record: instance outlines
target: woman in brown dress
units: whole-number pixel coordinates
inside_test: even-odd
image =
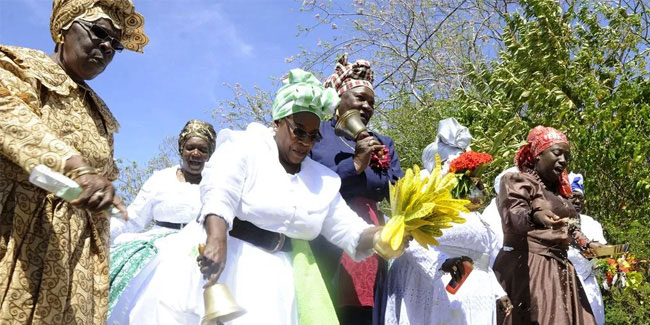
[[[514,310],[508,318],[501,314],[499,323],[512,324],[596,324],[589,303],[573,266],[567,258],[567,249],[571,244],[587,252],[596,245],[586,240],[577,227],[578,214],[570,202],[571,190],[566,171],[567,162],[570,158],[570,149],[566,136],[557,130],[549,127],[538,126],[530,131],[526,144],[519,149],[515,157],[515,163],[521,172],[505,174],[497,200],[504,233],[504,244],[495,261],[494,270],[499,281],[512,300]]]

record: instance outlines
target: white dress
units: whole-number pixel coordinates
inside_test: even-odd
[[[361,260],[371,255],[373,250],[356,252],[361,232],[370,227],[349,208],[339,194],[340,179],[334,172],[307,157],[302,163],[300,171],[293,175],[287,173],[279,162],[277,146],[271,129],[253,122],[245,131],[222,130],[217,139],[217,149],[204,169],[201,187],[202,210],[198,222],[193,222],[178,233],[161,239],[163,243],[157,258],[131,282],[135,284],[121,296],[135,297],[118,304],[115,308],[129,309],[128,313],[112,312],[122,318],[109,319],[109,324],[198,324],[204,312],[202,289],[204,283],[196,263],[196,246],[205,241],[205,232],[202,225],[203,218],[209,214],[220,215],[231,225],[235,216],[266,230],[282,233],[291,238],[310,240],[321,234],[356,260]],[[272,254],[249,243],[229,236],[227,243],[227,262],[219,281],[228,286],[236,302],[248,311],[245,315],[228,323],[236,325],[247,324],[298,324],[291,253],[279,251]]]
[[[398,324],[428,325],[435,324],[496,324],[496,299],[506,295],[489,266],[490,254],[496,243],[494,233],[481,218],[479,213],[464,214],[467,221],[463,224],[455,225],[451,228],[443,230],[443,236],[438,239],[440,246],[432,246],[427,250],[413,241],[404,254],[393,263],[389,271],[388,280],[388,294],[385,323],[389,325]],[[444,289],[452,276],[439,270],[446,258],[468,256],[474,261],[474,269],[454,296]]]
[[[605,315],[602,295],[600,289],[594,270],[592,261],[582,256],[578,249],[570,246],[567,254],[569,259],[574,266],[579,279],[580,279],[598,325],[604,324]],[[600,223],[588,215],[580,214],[581,232],[589,239],[603,244],[607,243],[604,237],[602,227]]]
[[[141,232],[154,220],[175,223],[188,223],[198,218],[201,209],[200,192],[198,184],[193,184],[179,181],[176,175],[179,165],[154,172],[143,185],[133,202],[127,208],[129,218],[128,222],[121,218],[111,218],[110,230],[111,246],[134,240],[148,240],[158,235],[178,231],[168,228],[154,225],[145,232]]]
[[[492,267],[497,256],[503,245],[503,237],[504,239],[503,231],[500,214],[496,203],[496,199],[492,199],[489,205],[485,209],[482,214],[481,217],[490,227],[494,235],[494,246],[490,254],[490,267]]]

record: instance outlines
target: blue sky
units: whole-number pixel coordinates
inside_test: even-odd
[[[271,91],[274,87],[271,78],[280,76],[290,69],[295,67],[295,63],[286,63],[284,59],[300,52],[300,46],[313,49],[318,41],[318,35],[296,36],[297,24],[309,25],[316,19],[310,14],[299,13],[300,2],[289,0],[134,0],[136,8],[145,18],[145,30],[151,40],[142,54],[126,51],[118,54],[106,71],[89,83],[107,103],[121,124],[115,143],[115,157],[144,163],[158,152],[158,147],[164,137],[177,135],[187,120],[197,118],[212,122],[209,111],[219,106],[219,100],[232,99],[232,92],[222,83],[240,83],[244,88],[252,89],[255,84]],[[49,54],[54,46],[49,34],[49,22],[52,0],[0,0],[0,44],[15,45],[39,49]]]

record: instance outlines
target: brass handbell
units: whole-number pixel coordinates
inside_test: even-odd
[[[227,286],[217,283],[216,283],[208,287],[203,290],[205,313],[201,321],[201,325],[212,325],[230,321],[241,316],[247,312],[235,302]]]
[[[204,303],[204,315],[201,321],[201,325],[218,325],[232,320],[241,316],[247,312],[235,302],[227,286],[217,283],[215,283],[203,289]],[[206,244],[200,244],[198,248],[200,256],[202,255]]]
[[[339,116],[337,122],[335,126],[335,134],[339,136],[343,136],[349,140],[355,141],[360,133],[367,130],[367,127],[363,123],[361,119],[360,111],[355,109],[351,109],[346,111],[343,115]]]

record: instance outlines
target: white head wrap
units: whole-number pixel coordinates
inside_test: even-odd
[[[582,174],[570,172],[568,176],[569,178],[569,182],[571,185],[571,189],[572,191],[576,191],[581,193],[584,194],[584,178]]]
[[[445,162],[452,159],[469,149],[469,145],[472,139],[472,137],[467,127],[463,126],[454,118],[449,118],[439,121],[438,128],[438,133],[434,141],[425,148],[422,155],[422,161],[425,168],[430,172],[432,171],[435,166],[435,154],[440,154],[441,162]]]

